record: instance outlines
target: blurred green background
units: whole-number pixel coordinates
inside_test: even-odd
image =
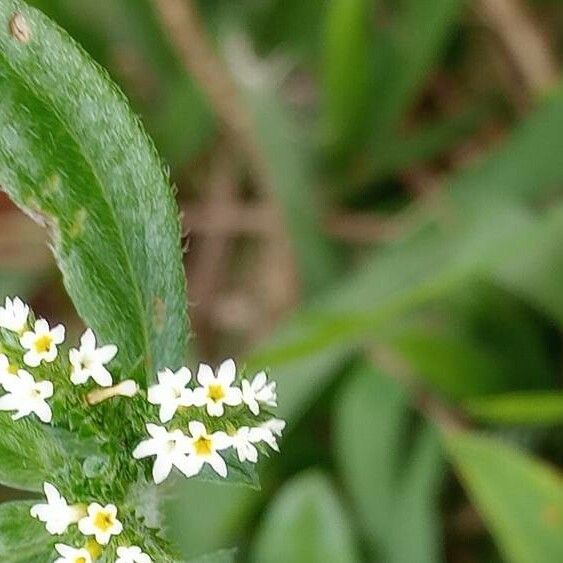
[[[280,415],[289,422],[281,453],[261,465],[262,491],[192,482],[174,484],[164,495],[167,528],[187,558],[236,545],[239,560],[261,563],[340,562],[424,563],[521,562],[546,563],[563,561],[563,484],[544,464],[563,464],[562,330],[563,326],[563,88],[559,81],[563,48],[563,6],[559,0],[205,0],[33,0],[34,4],[63,26],[110,74],[126,93],[171,170],[183,216],[194,362],[234,356],[251,370],[268,366],[279,385]],[[1,199],[0,293],[24,295],[41,312],[80,330],[41,229]]]

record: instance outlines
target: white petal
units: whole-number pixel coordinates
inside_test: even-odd
[[[199,387],[194,389],[192,395],[192,399],[193,405],[199,407],[204,406],[207,402],[207,391],[204,387]]]
[[[44,319],[39,319],[37,320],[36,320],[34,329],[36,334],[44,334],[49,333],[50,330],[48,322]]]
[[[54,389],[52,381],[41,381],[36,383],[36,387],[41,394],[41,398],[46,399],[52,397],[54,393]]]
[[[184,387],[188,384],[191,379],[191,371],[186,367],[181,367],[176,373],[174,377],[175,381],[178,386]]]
[[[263,371],[257,374],[254,378],[252,383],[252,387],[257,390],[258,390],[265,386],[267,381],[267,377],[265,372]]]
[[[189,431],[192,437],[196,439],[203,435],[207,435],[207,431],[205,425],[198,421],[190,421],[188,424]]]
[[[207,404],[207,411],[210,416],[213,416],[218,417],[223,416],[224,412],[224,408],[222,402],[218,402],[208,401]]]
[[[134,450],[132,454],[135,459],[142,459],[146,457],[152,456],[157,454],[160,449],[159,442],[153,438],[140,442]]]
[[[215,453],[206,461],[210,464],[217,474],[224,478],[227,477],[227,468],[226,464],[224,460],[218,453]]]
[[[31,349],[33,346],[36,337],[34,332],[28,331],[24,333],[20,339],[20,342],[23,347],[27,349]]]
[[[110,361],[114,359],[118,352],[117,346],[113,345],[107,345],[98,349],[96,352],[97,359],[103,364],[109,363]]]
[[[104,367],[100,365],[95,368],[92,372],[92,377],[97,384],[102,387],[111,387],[113,384],[113,379],[109,371]]]
[[[52,337],[55,344],[61,344],[64,342],[65,338],[65,328],[61,323],[51,330],[51,337]]]
[[[172,469],[172,462],[168,456],[157,456],[153,466],[153,470],[152,472],[154,481],[157,485],[161,483],[166,480],[170,473]]]
[[[190,455],[188,456],[183,456],[175,460],[175,464],[178,469],[187,477],[192,477],[199,474],[204,464],[204,460],[195,455]]]
[[[222,402],[230,406],[236,406],[242,404],[242,394],[241,390],[235,387],[231,387],[226,390],[226,395]]]
[[[38,367],[41,361],[41,356],[40,358],[38,354],[31,350],[30,350],[24,355],[23,360],[25,364],[31,367]]]
[[[233,359],[227,359],[219,366],[217,374],[217,379],[224,385],[228,387],[233,383],[236,377],[236,365]]]
[[[215,378],[214,373],[212,369],[209,365],[203,363],[199,365],[197,376],[198,382],[203,386],[211,384],[215,382]]]
[[[213,443],[213,447],[217,450],[222,450],[231,447],[232,443],[232,438],[228,436],[225,432],[219,432],[212,434]]]
[[[0,397],[0,411],[8,411],[17,410],[22,401],[16,396],[12,394],[8,394]]]
[[[174,416],[176,412],[177,408],[177,404],[173,402],[167,401],[169,402],[162,403],[159,415],[161,422],[165,423],[171,421]]]
[[[50,407],[47,402],[43,401],[36,401],[33,406],[33,410],[38,417],[39,417],[42,422],[46,423],[50,423],[52,420],[52,412]]]
[[[89,328],[84,332],[81,338],[80,343],[81,341],[81,348],[85,351],[94,351],[96,348],[96,340],[94,332]]]

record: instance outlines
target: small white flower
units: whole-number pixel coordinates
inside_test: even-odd
[[[17,297],[13,299],[6,297],[5,306],[0,308],[0,327],[20,334],[26,329],[29,313],[29,308],[21,299]]]
[[[258,451],[254,444],[258,443],[262,441],[267,441],[269,438],[268,433],[270,431],[260,427],[251,428],[246,426],[238,429],[236,433],[231,437],[232,445],[237,451],[238,457],[241,462],[249,461],[253,463],[256,463],[258,459]]]
[[[47,530],[51,535],[61,535],[65,533],[71,524],[76,524],[85,514],[84,507],[80,505],[69,506],[66,500],[52,484],[44,482],[44,490],[47,501],[47,504],[37,504],[31,507],[30,512],[31,516],[39,520],[44,523]]]
[[[20,340],[22,346],[28,350],[24,356],[24,363],[31,367],[38,367],[42,360],[48,363],[55,361],[58,353],[57,345],[63,344],[65,336],[65,329],[63,325],[58,325],[51,330],[48,323],[45,319],[40,319],[35,322],[34,331],[28,331],[24,333]]]
[[[143,441],[137,446],[133,452],[134,459],[142,459],[151,456],[157,456],[153,466],[153,478],[156,484],[162,483],[169,475],[173,467],[177,467],[181,472],[187,475],[188,468],[186,455],[190,449],[190,442],[187,436],[181,430],[176,430],[169,432],[166,428],[150,423],[145,426],[151,438]]]
[[[71,349],[69,353],[69,357],[72,367],[71,380],[74,385],[84,384],[91,378],[99,385],[103,387],[110,387],[113,383],[112,377],[109,371],[105,368],[105,364],[109,363],[116,355],[118,350],[115,345],[108,345],[97,348],[96,337],[91,329],[87,329],[81,338],[79,349]]]
[[[88,536],[93,535],[97,543],[101,545],[107,545],[113,535],[117,536],[122,533],[123,529],[122,523],[117,518],[117,508],[114,504],[109,504],[104,507],[97,503],[91,503],[88,507],[86,516],[81,519],[78,524],[79,529],[82,534]]]
[[[260,403],[273,407],[277,407],[276,382],[272,381],[268,383],[267,377],[266,373],[262,371],[256,375],[251,383],[245,379],[242,380],[242,394],[244,403],[247,404],[253,414],[258,415],[260,411]]]
[[[184,367],[174,373],[170,369],[166,369],[158,373],[158,384],[150,387],[148,390],[148,401],[155,405],[160,405],[160,420],[164,423],[171,420],[179,407],[187,407],[192,406],[193,402],[192,397],[193,391],[186,387],[191,378],[191,373],[188,368]]]
[[[265,431],[262,440],[266,442],[272,449],[279,452],[279,447],[277,443],[276,437],[282,437],[282,434],[285,429],[286,425],[285,421],[280,419],[272,418],[261,425],[260,428]]]
[[[118,547],[117,552],[118,559],[117,559],[116,563],[152,563],[152,559],[146,554],[142,552],[141,548],[137,546],[133,546],[129,547]]]
[[[62,557],[56,559],[54,563],[93,563],[92,556],[86,548],[77,548],[63,544],[56,544],[55,548]]]
[[[37,415],[42,422],[49,423],[52,419],[52,411],[46,400],[53,396],[53,384],[49,381],[44,381],[36,382],[31,374],[24,370],[18,370],[18,374],[4,381],[3,386],[7,393],[0,398],[0,411],[16,411],[12,418],[17,420],[33,413]]]
[[[11,379],[16,376],[18,371],[17,366],[11,364],[8,357],[4,354],[0,354],[0,386],[3,386],[5,381]]]
[[[218,474],[222,477],[227,477],[227,467],[225,462],[218,452],[228,448],[233,444],[231,439],[225,432],[216,432],[212,434],[208,434],[205,426],[201,422],[191,421],[188,425],[191,436],[189,438],[189,448],[185,474],[188,477],[196,475],[201,471],[205,463],[209,464],[214,470]]]
[[[217,370],[217,376],[215,376],[211,367],[205,364],[200,364],[197,375],[197,379],[201,386],[197,388],[193,391],[193,404],[196,406],[206,406],[209,416],[222,416],[224,413],[224,405],[234,406],[242,404],[242,394],[240,389],[231,386],[235,380],[236,374],[236,367],[233,360],[229,359],[222,363]]]

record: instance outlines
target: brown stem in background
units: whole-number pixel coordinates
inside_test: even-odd
[[[554,57],[545,33],[540,29],[538,23],[521,0],[479,0],[477,7],[480,15],[500,37],[513,63],[528,89],[534,95],[542,94],[557,83],[559,79],[558,64]]]

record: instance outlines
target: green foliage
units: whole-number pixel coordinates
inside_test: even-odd
[[[55,539],[47,533],[43,525],[39,522],[30,518],[29,512],[33,502],[9,502],[0,505],[0,556],[2,561],[6,563],[44,563],[53,557]]]
[[[558,562],[563,556],[562,512],[563,508],[563,484],[560,477],[551,469],[523,453],[513,449],[496,440],[475,434],[457,432],[447,437],[446,444],[454,463],[478,508],[490,527],[507,560],[516,563]]]
[[[177,367],[184,362],[187,340],[187,327],[185,285],[181,262],[178,213],[168,181],[153,147],[121,95],[107,78],[69,38],[38,12],[16,1],[5,1],[0,7],[1,30],[0,80],[4,94],[0,102],[0,184],[21,207],[49,227],[56,257],[64,276],[65,285],[83,319],[97,331],[103,340],[115,342],[119,346],[124,370],[128,373],[141,362],[144,369],[135,375],[143,384],[157,368],[165,366]],[[17,10],[29,29],[29,40],[22,41],[11,35],[9,21]]]
[[[313,563],[339,563],[344,561],[351,563],[359,561],[352,534],[345,512],[331,484],[323,474],[314,472],[297,477],[286,485],[271,507],[258,533],[251,560],[258,563],[275,563],[281,561],[305,561]]]

